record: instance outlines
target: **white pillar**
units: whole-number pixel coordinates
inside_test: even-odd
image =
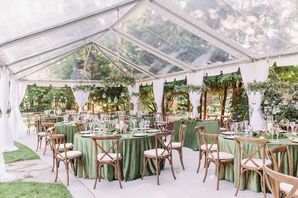
[[[271,62],[266,61],[268,60],[264,60],[262,61],[258,61],[251,63],[244,64],[240,66],[240,69],[243,81],[245,85],[245,86],[249,83],[258,82],[262,82],[266,80],[267,80],[269,72],[269,67],[271,66]],[[253,130],[263,130],[265,126],[264,118],[262,117],[261,106],[262,97],[261,93],[257,92],[253,93],[248,93],[248,95],[249,105],[252,111],[249,115],[250,117],[250,124],[253,128]]]
[[[196,86],[203,85],[204,71],[199,71],[199,72],[187,74],[187,83],[188,85],[192,85]],[[199,105],[201,93],[197,92],[189,92],[189,97],[191,105],[192,103],[193,109],[194,110],[192,110],[194,118],[197,118],[198,116],[198,112],[197,108],[200,104]]]
[[[157,113],[162,113],[162,102],[164,90],[164,79],[160,79],[153,81],[153,89],[154,99],[157,106]]]

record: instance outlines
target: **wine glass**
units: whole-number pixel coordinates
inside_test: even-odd
[[[296,123],[294,122],[290,122],[290,127],[292,132],[296,131],[295,130],[295,127]]]

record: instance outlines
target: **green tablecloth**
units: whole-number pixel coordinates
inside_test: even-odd
[[[236,142],[234,140],[226,139],[222,136],[220,134],[219,139],[220,151],[223,151],[234,154],[234,167],[233,169],[232,165],[228,165],[224,168],[226,169],[221,168],[221,178],[224,179],[234,182],[236,187],[238,177],[233,177],[238,174],[238,150]],[[288,145],[292,156],[293,166],[293,172],[296,177],[298,177],[298,144],[291,143],[288,139],[279,139],[281,140],[277,143],[272,143],[272,141],[271,140],[269,144],[268,142],[268,148],[273,147],[279,145],[279,144]],[[245,184],[243,178],[240,186],[240,190],[245,190],[243,189],[247,188],[253,191],[258,192],[262,191],[261,188],[261,180],[259,176],[255,173],[251,173],[249,177],[248,182],[245,187]],[[250,153],[254,152],[256,148],[256,144],[244,144],[245,149]],[[288,174],[287,160],[285,160],[283,167],[283,173]]]
[[[67,123],[59,122],[60,123],[55,123],[55,127],[57,134],[64,134],[65,136],[65,142],[68,143],[74,143],[74,136],[77,132],[81,131],[79,129],[75,124],[71,123]]]
[[[119,151],[122,155],[121,166],[124,180],[127,181],[133,180],[141,177],[141,175],[143,168],[143,154],[145,150],[151,149],[155,149],[155,138],[153,134],[151,134],[145,137],[139,137],[137,138],[130,135],[124,135],[120,140],[119,147]],[[89,178],[95,179],[96,165],[95,146],[93,141],[89,138],[85,138],[78,134],[75,134],[74,143],[75,146],[74,149],[82,152],[84,159],[84,163],[86,167]],[[103,169],[102,175],[104,179],[111,181],[116,179],[115,174],[114,168],[111,166],[107,166],[105,165]],[[155,172],[155,167],[153,161],[149,160],[147,163],[147,170],[146,175],[153,175]],[[83,177],[83,169],[79,163],[78,172],[78,177]],[[108,148],[109,142],[105,142],[102,146]]]
[[[218,121],[209,120],[203,121],[189,120],[181,119],[179,120],[174,122],[174,126],[173,129],[175,132],[174,141],[178,141],[179,139],[179,128],[181,124],[186,124],[186,132],[184,146],[190,148],[195,151],[198,150],[199,144],[197,140],[197,135],[194,130],[196,126],[205,126],[206,128],[206,132],[208,133],[215,134],[219,133],[219,125]]]
[[[46,121],[47,118],[54,119],[56,123],[57,122],[62,122],[64,120],[63,117],[64,116],[47,115],[41,115],[41,121]]]

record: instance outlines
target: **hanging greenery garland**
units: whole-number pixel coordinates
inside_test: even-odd
[[[177,93],[181,92],[194,93],[201,93],[205,91],[206,90],[206,86],[204,85],[175,85],[174,91]]]
[[[74,89],[72,90],[76,91],[80,91],[89,92],[93,90],[95,86],[87,85],[78,85],[72,88]]]

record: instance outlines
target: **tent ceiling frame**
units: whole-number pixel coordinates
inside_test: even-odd
[[[127,64],[133,68],[141,72],[153,77],[157,79],[158,77],[158,76],[149,71],[143,69],[139,66],[137,64],[133,63],[125,58],[121,56],[119,56],[112,51],[99,44],[96,41],[95,44],[97,46],[104,51],[112,56],[116,58],[120,58],[123,62]]]
[[[75,18],[56,25],[51,26],[25,35],[18,37],[15,38],[2,43],[0,43],[0,47],[2,47],[26,40],[32,38],[42,35],[43,35],[61,28],[86,20],[91,18],[96,17],[99,15],[102,15],[110,12],[116,10],[120,9],[120,8],[128,6],[137,2],[141,0],[127,0],[125,1],[100,10]]]
[[[51,58],[38,63],[26,68],[19,71],[13,74],[15,75],[27,70],[38,66],[42,64],[52,60],[58,58],[67,54],[70,52],[75,51],[81,48],[86,45],[90,44],[90,41],[89,43],[85,43],[82,45],[76,48],[63,53],[55,56]]]
[[[20,79],[26,78],[25,77],[35,73],[41,70],[51,66],[56,63],[72,54],[78,51],[79,50],[81,49],[77,49],[77,50],[72,51],[68,53],[63,56],[57,58],[57,60],[48,64],[47,64],[44,66],[38,69],[25,74],[25,75],[21,73],[17,74],[16,77]],[[22,75],[23,76],[18,77],[18,75]],[[48,62],[52,61],[50,60],[51,61],[46,61]],[[26,69],[24,72],[27,71]]]
[[[116,32],[118,36],[122,37],[123,39],[127,40],[132,43],[136,45],[146,51],[168,62],[179,67],[184,70],[192,70],[196,69],[189,64],[187,64],[181,61],[171,57],[157,49],[152,47],[151,46],[128,34],[114,28],[111,30]]]
[[[156,0],[148,0],[148,6],[153,6],[153,8],[158,10],[165,15],[166,15],[170,18],[174,19],[175,23],[182,27],[186,27],[187,30],[192,32],[201,38],[212,44],[220,49],[221,49],[227,52],[236,57],[243,56],[247,58],[248,59],[254,59],[256,55],[248,50],[244,48],[234,41],[226,37],[221,35],[212,29],[208,26],[195,20],[188,16],[182,11],[175,8],[175,12],[168,8],[162,5]]]
[[[119,66],[104,53],[106,52],[102,52],[104,51],[98,47],[98,46],[93,44],[94,47],[98,50],[99,50],[99,52],[107,58],[113,65],[125,75],[127,74],[122,70],[123,69]]]
[[[37,54],[35,54],[31,56],[25,57],[27,58],[20,59],[5,66],[13,66],[13,65],[29,59],[37,57],[48,53],[53,51],[61,49],[68,46],[76,43],[82,41],[86,40],[95,36],[99,34],[103,33],[109,29],[105,29],[105,30],[100,31],[91,35],[87,36],[81,38],[67,43],[48,50]]]
[[[25,79],[21,80],[21,81],[26,82],[47,83],[49,84],[54,83],[73,83],[77,84],[86,83],[91,84],[89,83],[94,84],[101,84],[102,82],[103,81],[95,80],[49,80],[51,81],[47,80],[23,80]]]

